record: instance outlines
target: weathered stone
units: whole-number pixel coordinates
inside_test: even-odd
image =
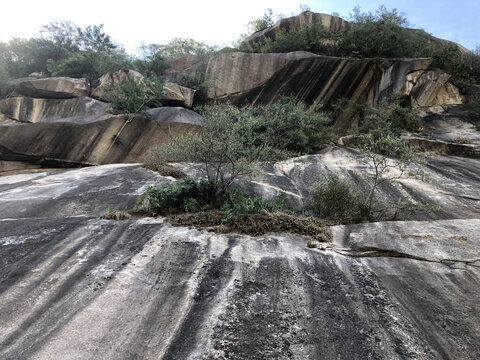
[[[159,146],[169,141],[171,136],[178,136],[187,131],[200,131],[199,115],[190,110],[175,107],[173,111],[166,107],[159,110],[152,110],[152,115],[160,121],[148,120],[138,117],[106,115],[99,120],[88,122],[83,118],[79,121],[66,121],[42,122],[17,126],[0,126],[0,159],[38,163],[44,164],[67,165],[75,166],[85,164],[93,164],[141,162],[147,151],[155,145]]]
[[[426,359],[478,359],[480,355],[480,290],[478,286],[480,247],[478,211],[468,219],[374,223],[332,227],[333,241],[315,249],[306,248],[307,239],[286,234],[271,234],[255,237],[232,234],[222,235],[182,227],[174,228],[162,219],[104,220],[97,217],[109,207],[121,210],[130,209],[148,186],[172,182],[171,178],[162,177],[137,165],[108,165],[65,171],[0,176],[0,261],[3,273],[0,283],[0,312],[2,320],[0,331],[0,357],[7,359],[123,358],[162,359],[266,358],[387,359],[413,358]],[[433,182],[423,183],[425,195],[441,198],[451,210],[462,201],[464,210],[480,201],[444,194],[450,187],[459,193],[478,186],[478,160],[466,159],[463,165],[453,157],[439,158],[452,166],[438,168]],[[345,149],[330,149],[320,154],[287,161],[273,166],[278,175],[297,184],[312,180],[327,169],[347,170],[351,163]],[[279,185],[274,177],[265,178],[264,191]],[[462,211],[442,214],[461,216]],[[448,185],[456,178],[462,183]],[[438,162],[431,165],[434,172]]]
[[[34,98],[65,99],[89,96],[89,85],[87,80],[83,78],[57,77],[41,78],[28,77],[30,78],[17,79],[11,82],[11,86],[13,87],[16,94]]]
[[[166,106],[181,106],[187,108],[192,108],[195,92],[195,90],[173,83],[167,82],[164,86],[163,91],[164,89],[164,98],[161,99],[162,104]]]
[[[44,99],[18,96],[0,100],[0,108],[5,115],[14,120],[25,122],[45,122],[58,121],[84,123],[95,121],[112,116],[109,113],[110,105],[87,97],[64,99]]]
[[[422,74],[417,81],[411,92],[416,104],[421,107],[428,107],[446,105],[457,105],[463,103],[463,98],[459,93],[457,88],[448,82],[451,77],[452,76],[440,70],[428,70]]]
[[[130,77],[136,81],[143,79],[143,75],[136,71],[126,69],[128,70],[120,70],[116,72],[112,73],[107,73],[101,76],[98,80],[99,85],[94,88],[91,93],[91,97],[104,101],[107,101],[107,92],[119,83],[126,80]]]
[[[323,104],[327,109],[339,99],[347,99],[352,106],[362,102],[373,104],[397,91],[406,94],[413,88],[413,84],[430,65],[432,59],[399,59],[395,60],[377,59],[361,59],[339,58],[317,55],[307,52],[293,52],[284,54],[229,53],[209,58],[205,76],[209,80],[206,101],[225,100],[239,105],[248,102],[252,104],[272,103],[278,100],[281,96],[292,95],[307,103]],[[356,129],[358,118],[349,113],[336,119],[336,126],[344,132],[351,132]]]
[[[441,109],[444,111],[428,115],[422,118],[421,123],[422,123],[423,131],[419,134],[427,138],[459,143],[480,145],[480,119],[470,116],[467,110],[460,106],[445,106]]]
[[[23,170],[40,169],[41,167],[42,166],[26,162],[12,161],[1,161],[0,159],[0,173],[5,172],[10,172]]]
[[[198,114],[192,111],[187,110],[182,107],[162,107],[148,110],[148,112],[151,116],[153,120],[160,122],[177,122],[189,124],[199,126],[203,126],[204,122],[203,118]]]

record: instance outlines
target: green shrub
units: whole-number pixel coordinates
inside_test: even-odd
[[[314,184],[310,192],[312,200],[312,205],[314,213],[319,217],[344,221],[351,221],[357,219],[358,215],[359,196],[354,192],[355,186],[353,183],[345,179],[340,178],[337,174],[332,173],[321,181]]]
[[[285,204],[283,198],[279,197],[272,201],[268,201],[260,197],[250,197],[241,187],[236,187],[227,192],[222,209],[224,213],[224,220],[227,221],[234,215],[239,214],[257,214],[263,211],[270,212],[278,212],[285,209]]]
[[[140,114],[146,118],[150,117],[147,111],[150,106],[158,107],[161,106],[160,100],[163,95],[163,81],[159,79],[144,78],[140,81],[136,81],[134,78],[129,76],[127,79],[120,82],[112,89],[108,92],[107,97],[113,108],[121,113],[132,114]]]
[[[258,171],[257,164],[262,161],[270,161],[288,158],[298,153],[308,152],[319,148],[333,139],[333,133],[329,125],[330,119],[324,114],[317,112],[317,108],[308,107],[292,98],[286,98],[273,105],[265,105],[256,107],[246,106],[239,108],[229,104],[216,104],[200,108],[200,113],[206,121],[201,134],[187,133],[177,138],[172,138],[170,143],[163,146],[157,158],[173,161],[201,163],[205,174],[209,180],[219,181],[220,186],[217,194],[220,200],[234,180],[241,176],[250,176]]]
[[[163,185],[159,188],[151,186],[147,188],[146,195],[149,204],[149,208],[152,213],[162,215],[190,212],[196,212],[215,207],[215,196],[219,184],[211,180],[202,180],[198,182],[190,177],[186,177],[175,184]]]
[[[260,42],[255,45],[255,52],[268,53],[282,53],[294,51],[308,51],[319,54],[334,54],[334,46],[332,40],[336,37],[320,23],[314,23],[312,24],[305,24],[299,31],[291,31],[283,29],[276,35],[274,39],[270,38],[266,38],[263,42]]]
[[[415,107],[410,104],[402,102],[402,98],[399,96],[394,94],[391,98],[381,100],[379,104],[375,107],[371,106],[365,108],[364,111],[365,115],[361,122],[360,131],[363,133],[369,133],[376,137],[387,135],[400,135],[402,131],[406,130],[414,132],[419,130],[419,122]]]
[[[361,12],[358,6],[354,9],[351,21],[351,26],[340,34],[337,46],[337,55],[360,57],[385,57],[389,58],[404,57],[424,57],[431,56],[433,48],[430,42],[430,35],[422,30],[414,30],[406,28],[408,21],[398,13],[396,9],[389,11],[382,4],[375,14]]]

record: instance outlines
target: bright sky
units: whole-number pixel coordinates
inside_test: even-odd
[[[261,17],[269,7],[277,14],[281,13],[287,15],[300,13],[299,3],[306,4],[312,11],[330,14],[335,11],[343,17],[347,17],[354,7],[359,5],[362,11],[375,11],[383,3],[389,10],[396,8],[416,27],[421,28],[438,37],[455,41],[470,49],[480,46],[479,28],[480,12],[480,0],[381,0],[377,1],[367,0],[230,0],[137,0],[133,1],[115,0],[85,0],[72,2],[64,0],[3,0],[1,4],[0,41],[6,42],[12,37],[31,37],[37,35],[41,26],[55,20],[69,20],[81,26],[104,24],[104,31],[117,42],[125,46],[129,53],[134,53],[141,42],[163,44],[176,37],[190,37],[198,41],[213,45],[231,45],[241,34],[246,32],[248,21]]]

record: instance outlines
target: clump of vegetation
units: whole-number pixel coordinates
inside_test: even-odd
[[[312,200],[312,208],[315,214],[321,218],[326,218],[336,220],[343,222],[354,222],[357,220],[359,211],[358,207],[359,203],[359,195],[352,190],[356,188],[351,181],[341,178],[337,174],[333,173],[318,182],[314,184],[310,192]]]
[[[169,216],[167,219],[172,225],[179,226],[193,226],[221,233],[227,233],[234,232],[257,236],[272,232],[287,232],[296,235],[309,237],[321,242],[326,242],[331,241],[331,234],[325,227],[333,224],[324,220],[311,217],[297,216],[281,212],[262,212],[258,214],[239,214],[232,217],[225,221],[223,213],[213,212],[205,212],[201,213]]]
[[[433,51],[433,47],[430,43],[430,35],[422,30],[413,30],[406,28],[409,24],[407,19],[399,14],[396,8],[390,11],[385,6],[381,5],[374,15],[372,12],[361,12],[359,7],[354,8],[350,21],[351,25],[344,31],[339,36],[337,44],[337,55],[360,57],[385,57],[389,58],[404,57],[427,57],[432,55]]]
[[[146,77],[140,80],[136,80],[129,75],[126,79],[120,82],[107,93],[107,100],[111,103],[112,107],[120,113],[131,114],[139,114],[146,118],[150,117],[147,111],[150,106],[157,107],[161,106],[160,100],[163,95],[163,81],[158,78],[154,79]]]
[[[201,134],[188,133],[176,138],[172,138],[170,143],[159,149],[154,150],[159,165],[164,164],[165,160],[203,164],[202,170],[207,179],[219,183],[217,196],[221,199],[235,179],[244,176],[251,176],[259,171],[258,162],[285,159],[300,153],[306,153],[319,148],[335,138],[330,124],[330,117],[292,98],[283,98],[277,104],[254,107],[246,106],[239,108],[229,104],[216,104],[202,107],[199,111],[206,121]]]
[[[294,31],[283,29],[278,32],[274,39],[268,37],[256,44],[254,51],[262,53],[281,53],[295,51],[308,51],[321,54],[333,55],[335,50],[333,41],[336,37],[320,23],[314,23],[312,24],[305,24],[299,31]],[[240,49],[244,51],[248,51],[244,43]]]

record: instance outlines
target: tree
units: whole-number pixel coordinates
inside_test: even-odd
[[[274,25],[273,12],[273,10],[269,8],[266,13],[264,13],[263,17],[248,22],[248,24],[249,32],[252,33],[263,30]]]
[[[217,199],[221,200],[234,180],[243,176],[250,176],[259,171],[258,163],[262,161],[270,161],[288,158],[301,152],[308,151],[318,147],[332,139],[332,133],[327,130],[329,119],[323,113],[318,113],[314,107],[308,107],[292,98],[283,98],[276,104],[253,107],[249,106],[238,108],[230,104],[216,104],[202,107],[199,111],[206,121],[201,134],[187,133],[177,138],[172,138],[170,143],[164,146],[156,152],[160,163],[167,160],[174,161],[200,163],[207,179],[219,184],[217,195]]]
[[[150,116],[147,111],[150,105],[156,107],[161,106],[160,100],[163,95],[163,81],[158,78],[149,78],[145,77],[141,80],[137,81],[132,77],[129,76],[127,79],[120,82],[112,89],[108,92],[107,97],[113,108],[121,113],[134,115],[139,114],[149,119]]]
[[[361,57],[423,57],[430,56],[434,50],[430,42],[430,35],[422,30],[414,30],[406,28],[409,24],[407,19],[398,13],[397,9],[388,11],[385,6],[381,5],[375,15],[370,12],[361,12],[359,7],[354,8],[351,18],[351,26],[340,34],[339,41],[337,45],[338,53],[342,55]]]
[[[405,105],[401,106],[401,99],[397,94],[393,94],[391,99],[383,99],[377,106],[366,109],[366,114],[361,127],[361,131],[367,134],[363,136],[360,148],[362,153],[362,157],[368,160],[373,166],[374,172],[371,182],[370,190],[367,197],[368,203],[372,204],[375,192],[379,184],[397,179],[423,176],[422,167],[424,163],[424,158],[419,154],[408,144],[406,140],[401,139],[400,135],[403,130],[418,130],[418,121],[415,109],[411,106]]]

